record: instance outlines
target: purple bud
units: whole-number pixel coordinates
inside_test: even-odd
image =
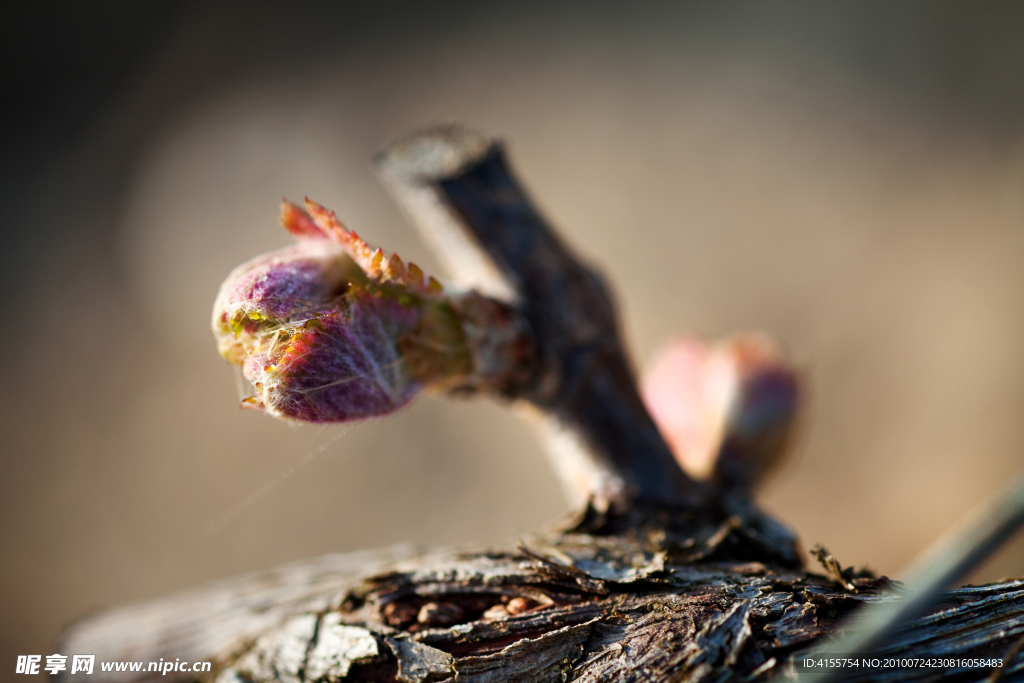
[[[460,297],[447,297],[437,280],[425,277],[419,267],[369,246],[325,209],[307,200],[308,211],[285,201],[281,221],[298,240],[296,245],[259,257],[234,270],[222,286],[214,306],[213,329],[222,356],[241,367],[257,392],[242,405],[264,410],[278,417],[316,423],[347,421],[385,415],[400,409],[425,388],[497,386],[519,371],[529,346],[517,319],[504,304],[469,293]]]

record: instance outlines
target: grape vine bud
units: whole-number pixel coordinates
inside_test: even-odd
[[[532,347],[525,323],[511,307],[473,292],[447,295],[439,282],[412,263],[406,264],[396,255],[374,249],[320,205],[307,200],[305,208],[283,201],[281,222],[298,244],[257,258],[235,269],[222,285],[213,310],[213,329],[222,357],[240,366],[257,393],[242,404],[283,418],[318,423],[347,421],[390,414],[408,403],[421,391],[455,389],[505,391],[531,373]]]
[[[726,486],[751,487],[783,454],[792,434],[799,410],[801,387],[797,374],[770,339],[760,334],[741,334],[710,347],[693,338],[677,337],[655,360],[642,382],[642,394],[645,404],[680,464],[692,476],[699,479],[714,478]]]

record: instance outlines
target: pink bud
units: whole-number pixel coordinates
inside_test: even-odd
[[[796,372],[766,336],[748,333],[734,336],[710,347],[695,338],[679,337],[664,349],[646,373],[641,386],[645,404],[680,464],[692,476],[701,479],[717,478],[728,484],[752,485],[782,454],[789,439],[799,409],[800,387]]]
[[[222,357],[241,366],[257,393],[242,404],[284,418],[317,423],[346,421],[390,414],[410,402],[422,389],[502,385],[523,359],[524,335],[504,304],[470,293],[456,297],[446,296],[439,282],[411,263],[407,265],[396,255],[372,248],[323,207],[307,200],[305,209],[284,201],[281,222],[298,241],[297,245],[258,257],[234,270],[223,284],[214,306],[213,329]]]

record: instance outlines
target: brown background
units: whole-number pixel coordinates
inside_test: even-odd
[[[279,198],[310,196],[333,208],[366,238],[431,268],[436,264],[371,176],[368,160],[379,145],[420,125],[458,121],[504,137],[523,180],[569,241],[610,278],[621,307],[628,341],[641,367],[674,332],[690,331],[711,337],[757,327],[780,338],[807,372],[811,398],[798,449],[762,492],[762,503],[796,528],[807,546],[821,540],[843,561],[894,574],[962,515],[1001,486],[1022,464],[1024,389],[1024,4],[648,3],[619,8],[592,3],[351,2],[320,5],[141,3],[24,7],[4,22],[2,188],[5,389],[0,396],[0,680],[12,675],[15,654],[47,654],[61,625],[91,609],[157,596],[197,583],[321,553],[411,541],[427,544],[504,542],[562,513],[566,508],[540,448],[524,425],[498,403],[427,398],[393,419],[346,427],[292,427],[238,408],[233,370],[218,358],[208,328],[209,309],[220,280],[239,262],[289,241],[274,219]],[[976,574],[975,580],[1024,573],[1020,541]]]

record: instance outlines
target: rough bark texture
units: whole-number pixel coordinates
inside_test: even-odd
[[[737,561],[751,549],[733,528],[690,548],[666,547],[657,532],[643,539],[571,533],[534,539],[518,550],[427,554],[402,547],[380,552],[329,556],[213,585],[209,588],[94,617],[71,629],[56,651],[97,653],[99,659],[153,661],[160,657],[215,661],[212,677],[223,683],[250,681],[563,681],[688,681],[765,680],[791,669],[791,659],[820,636],[857,625],[844,619],[862,604],[892,599],[885,578],[848,578],[852,591],[823,576],[754,561]],[[951,590],[932,614],[904,628],[875,654],[880,657],[1004,657],[1024,633],[1024,581]],[[986,680],[991,669],[896,668],[855,672],[848,680]],[[107,681],[147,680],[146,674],[96,674],[80,680]],[[1004,670],[1005,680],[1024,678],[1024,656],[1020,655]],[[191,674],[148,675],[153,679],[189,681]],[[352,571],[358,566],[378,568],[362,579]]]
[[[803,571],[793,533],[755,507],[747,490],[724,475],[705,483],[691,480],[678,466],[641,403],[606,288],[596,273],[575,259],[535,210],[507,167],[501,145],[458,129],[439,129],[397,143],[377,161],[389,189],[463,283],[505,300],[527,321],[540,358],[533,373],[502,392],[532,415],[556,447],[553,464],[582,513],[555,531],[528,539],[517,549],[427,553],[409,548],[329,556],[215,584],[203,589],[90,617],[68,628],[57,647],[58,652],[95,653],[99,660],[212,660],[216,666],[207,677],[223,683],[345,681],[694,681],[754,681],[795,674],[794,657],[823,636],[858,628],[857,609],[865,604],[899,600],[900,588],[884,578],[854,574],[823,553],[824,576]],[[1000,676],[1024,680],[1024,581],[948,591],[930,614],[903,627],[874,653],[880,657],[1008,657]],[[868,668],[849,672],[848,680],[985,680],[990,668]],[[191,680],[193,674],[149,674],[144,671],[78,675],[88,681]]]

